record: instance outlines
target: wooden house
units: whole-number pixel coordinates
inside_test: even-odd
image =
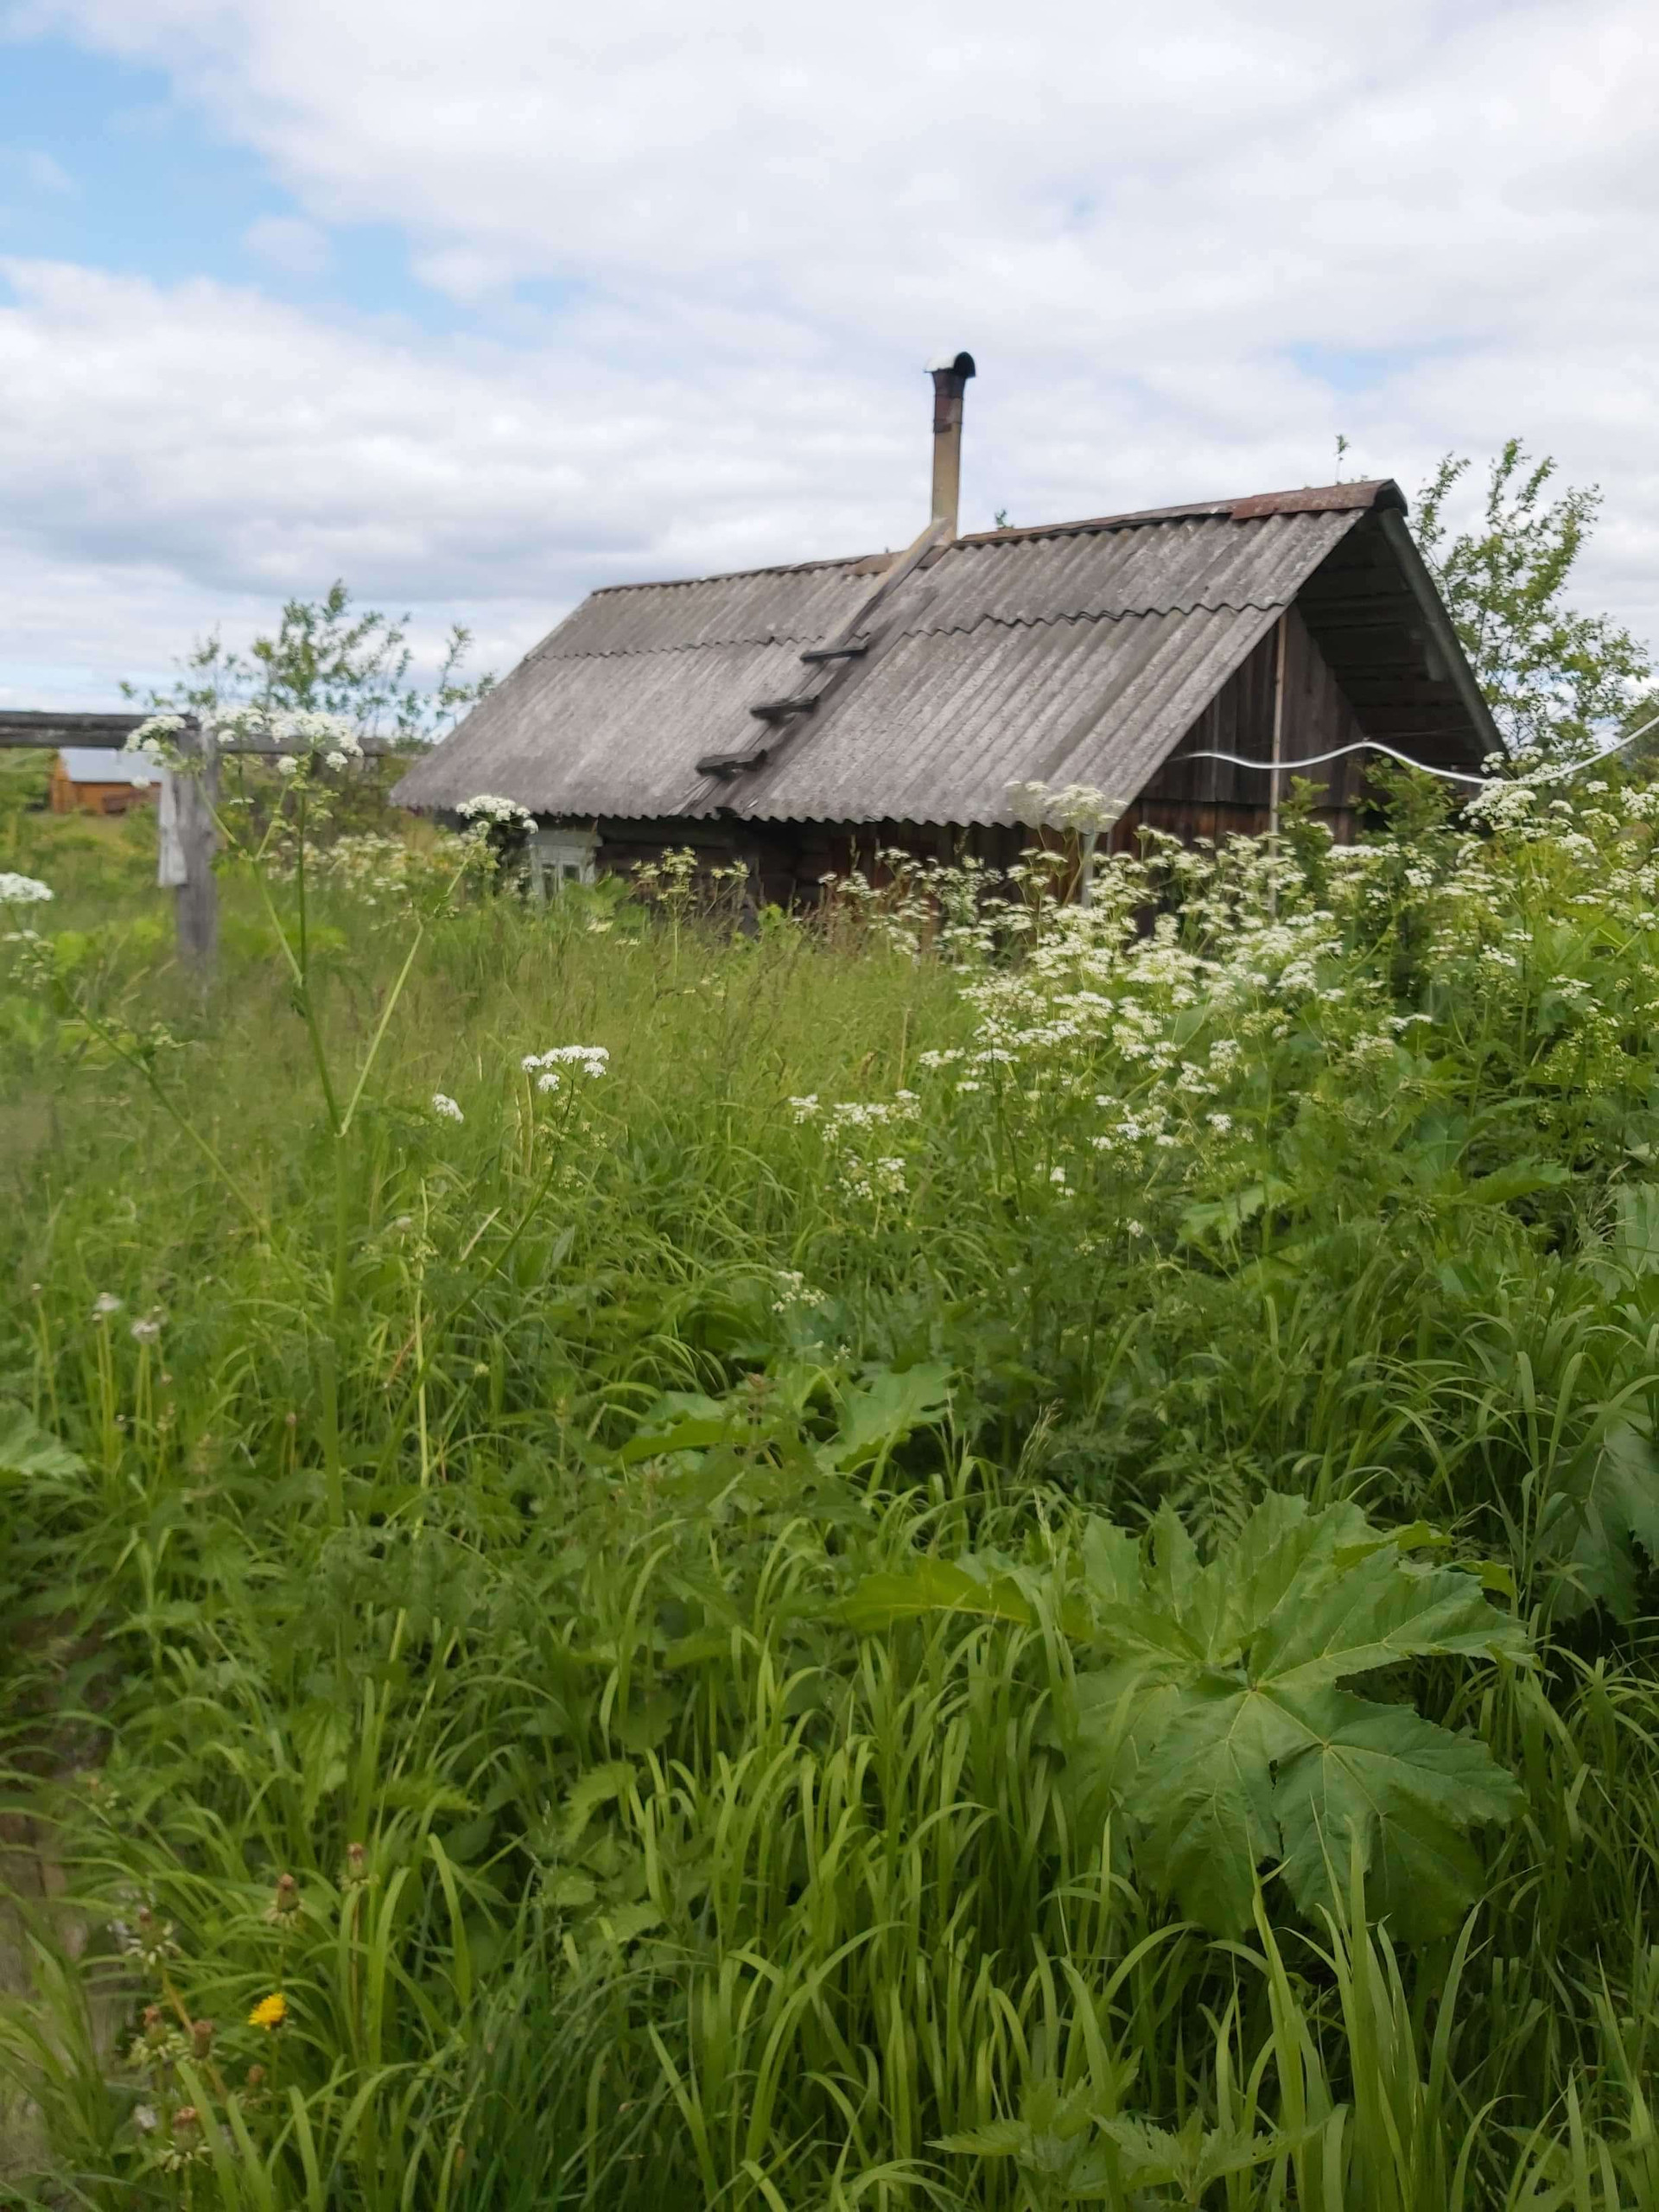
[[[48,790],[49,811],[60,815],[82,812],[117,817],[154,800],[159,789],[159,772],[149,764],[115,750],[67,746],[59,751],[51,774]]]
[[[1110,844],[1128,846],[1143,823],[1191,839],[1266,830],[1291,774],[1306,774],[1336,837],[1351,837],[1363,803],[1364,740],[1428,765],[1476,771],[1501,741],[1390,480],[1351,482],[963,536],[956,528],[963,391],[975,365],[961,353],[934,366],[934,517],[906,551],[595,590],[401,781],[394,796],[414,810],[447,812],[483,792],[515,801],[537,817],[538,855],[558,880],[624,867],[675,844],[746,861],[765,899],[812,897],[821,876],[890,847],[1006,861],[1028,837],[1016,785],[1090,786],[1111,801]]]

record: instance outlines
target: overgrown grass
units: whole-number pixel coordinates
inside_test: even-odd
[[[1541,797],[1478,842],[1433,818],[1348,861],[1292,820],[1291,849],[1116,867],[1087,915],[1052,906],[1040,867],[1012,886],[846,887],[823,917],[734,935],[670,876],[649,912],[573,896],[541,915],[495,895],[431,910],[412,957],[417,892],[368,906],[358,874],[313,887],[298,983],[296,887],[227,880],[226,972],[206,1001],[172,966],[138,868],[14,819],[10,864],[54,879],[74,929],[13,948],[3,991],[0,1611],[10,1796],[68,1872],[65,1897],[29,1912],[35,1980],[0,2013],[0,2059],[37,2101],[41,2127],[12,2153],[19,2203],[321,2208],[1211,2205],[1251,2212],[1641,2206],[1659,2201],[1651,2099],[1659,1771],[1648,1562],[1659,1528],[1651,1426],[1659,1305],[1659,940],[1647,794],[1590,791],[1553,821]],[[1073,1784],[1066,1713],[1099,1626],[1073,1618],[1091,1528],[1176,1512],[1208,1553],[1271,1491],[1446,1532],[1453,1557],[1497,1560],[1492,1607],[1530,1630],[1537,1661],[1406,1659],[1367,1688],[1486,1746],[1522,1788],[1519,1817],[1478,1830],[1479,1897],[1450,1934],[1410,1946],[1372,1914],[1362,1848],[1330,1838],[1336,1912],[1300,1918],[1267,1859],[1252,1931],[1222,1938],[1182,1919],[1157,1883],[1132,1787],[1090,1804]],[[1020,1618],[939,1611],[861,1631],[851,1592],[963,1558],[1025,1592]],[[569,1045],[607,1048],[607,1073],[521,1062]]]

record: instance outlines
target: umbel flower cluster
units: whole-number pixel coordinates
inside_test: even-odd
[[[477,870],[501,884],[526,888],[529,881],[528,846],[537,823],[533,814],[515,801],[486,792],[468,798],[457,810],[464,823],[463,840],[472,851]]]
[[[349,832],[313,845],[306,862],[310,880],[342,895],[372,916],[393,922],[412,910],[432,912],[445,908],[456,885],[483,872],[478,849],[468,840],[434,829],[421,842],[375,831]],[[270,855],[265,862],[274,880],[291,880],[296,872],[295,855],[289,850]]]
[[[41,881],[15,872],[0,871],[0,906],[38,904],[50,901],[54,895],[50,887]]]
[[[1088,906],[1057,899],[1052,856],[1036,853],[1008,872],[899,867],[883,887],[841,879],[828,893],[891,953],[955,962],[973,1026],[970,1042],[922,1052],[888,1099],[792,1100],[792,1113],[849,1198],[885,1209],[951,1178],[969,1157],[1022,1204],[1063,1207],[1087,1191],[1100,1202],[1103,1235],[1141,1236],[1159,1207],[1192,1230],[1207,1202],[1244,1190],[1246,1210],[1292,1202],[1290,1164],[1299,1145],[1357,1160],[1414,1127],[1470,1052],[1510,1056],[1539,1146],[1567,1158],[1592,1125],[1625,1129],[1639,1159],[1659,1154],[1647,1076],[1659,1046],[1659,786],[1595,773],[1569,783],[1536,774],[1495,784],[1456,813],[1456,795],[1422,805],[1410,830],[1344,848],[1293,810],[1283,838],[1187,847],[1161,835],[1097,861]]]
[[[601,1046],[571,1045],[552,1048],[541,1053],[524,1055],[520,1063],[522,1072],[532,1078],[537,1091],[548,1094],[558,1090],[566,1074],[598,1079],[608,1073],[609,1049]]]
[[[481,828],[526,830],[535,828],[535,817],[530,810],[513,801],[491,794],[478,794],[461,803],[457,810],[470,824]]]
[[[130,734],[124,748],[159,768],[186,773],[199,765],[203,747],[238,743],[271,751],[278,772],[292,779],[321,766],[339,773],[363,757],[363,742],[356,727],[345,718],[318,710],[269,709],[247,703],[194,716],[199,742],[189,747],[181,742],[187,728],[186,717],[168,712],[152,715]]]

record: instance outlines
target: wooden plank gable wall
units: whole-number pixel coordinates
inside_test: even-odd
[[[1116,827],[1111,841],[1115,849],[1136,849],[1136,831],[1144,824],[1192,840],[1265,832],[1269,827],[1272,777],[1260,771],[1183,756],[1216,750],[1267,763],[1272,760],[1279,643],[1276,624],[1230,677]],[[1298,610],[1292,607],[1286,618],[1281,796],[1287,792],[1298,760],[1361,741],[1365,733]],[[1317,812],[1339,842],[1353,837],[1363,769],[1363,755],[1352,754],[1310,772],[1308,779],[1324,785],[1325,797]]]

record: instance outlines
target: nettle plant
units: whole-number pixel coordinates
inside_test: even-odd
[[[1525,1629],[1495,1601],[1509,1595],[1505,1570],[1423,1562],[1445,1540],[1424,1526],[1379,1530],[1350,1502],[1313,1511],[1303,1498],[1270,1492],[1206,1564],[1175,1513],[1166,1507],[1143,1539],[1091,1516],[1077,1551],[1038,1569],[997,1554],[920,1560],[912,1572],[867,1577],[841,1609],[849,1624],[870,1633],[938,1611],[982,1617],[1029,1630],[1058,1626],[1076,1656],[1058,1689],[1055,1726],[1080,1818],[1128,1834],[1137,1869],[1196,1923],[1223,1936],[1249,1931],[1263,1872],[1282,1884],[1304,1916],[1340,1916],[1356,1869],[1363,1876],[1369,1908],[1406,1942],[1450,1932],[1479,1893],[1481,1865],[1471,1831],[1516,1816],[1522,1792],[1482,1742],[1426,1720],[1403,1695],[1409,1663],[1450,1658],[1524,1667],[1532,1649]]]

